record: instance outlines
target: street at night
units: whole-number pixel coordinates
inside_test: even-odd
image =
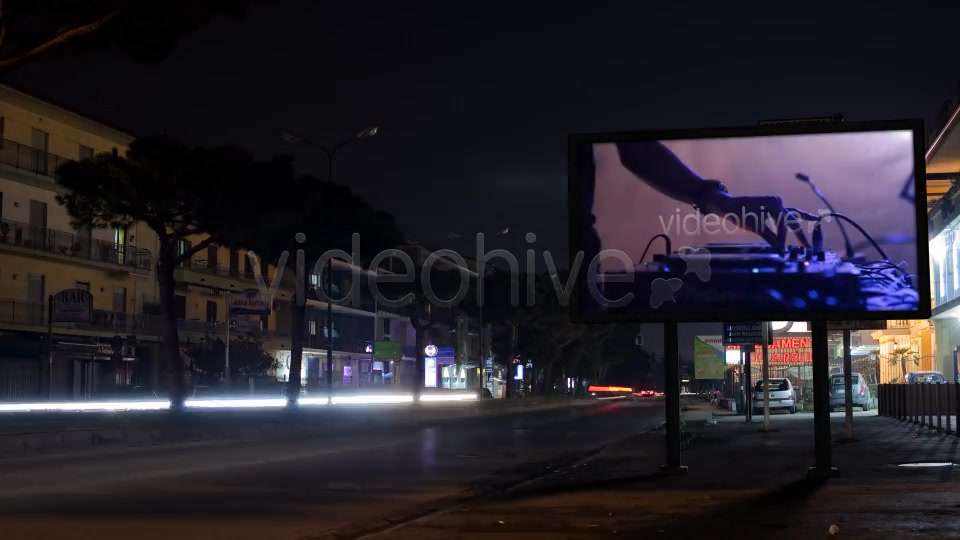
[[[422,505],[473,490],[480,493],[501,483],[515,483],[551,473],[554,468],[566,466],[609,443],[655,427],[662,421],[662,401],[654,400],[632,404],[618,402],[488,418],[466,418],[461,422],[416,429],[377,428],[368,432],[292,442],[206,445],[104,452],[92,455],[5,460],[0,474],[1,524],[4,539],[91,539],[114,538],[163,539],[295,539],[354,524],[371,525],[377,516],[415,514]]]

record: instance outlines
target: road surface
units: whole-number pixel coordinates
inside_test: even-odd
[[[54,456],[0,460],[0,528],[3,539],[109,539],[116,538],[200,540],[293,539],[315,536],[361,524],[387,523],[376,518],[403,516],[440,499],[550,472],[557,464],[624,437],[655,427],[662,419],[662,401],[649,401],[632,404],[621,402],[500,417],[477,418],[425,428],[376,429],[359,436],[355,433],[319,439],[266,443],[199,445],[122,451],[83,456]]]

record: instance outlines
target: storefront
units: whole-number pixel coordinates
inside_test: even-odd
[[[333,351],[332,381],[335,388],[358,388],[367,384],[372,380],[374,372],[374,363],[368,354],[362,353],[339,351]],[[304,348],[300,371],[302,384],[307,387],[327,385],[327,352],[323,350]],[[272,350],[271,353],[277,361],[275,372],[276,377],[279,382],[289,381],[291,360],[291,354],[289,350]],[[380,367],[378,378],[382,379],[384,366],[382,362],[376,367]]]

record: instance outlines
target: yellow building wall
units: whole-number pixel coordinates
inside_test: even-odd
[[[0,299],[27,302],[28,274],[36,274],[45,276],[45,295],[54,294],[62,290],[76,287],[78,282],[89,283],[94,305],[94,309],[112,311],[114,287],[126,287],[126,312],[137,313],[137,297],[143,288],[149,286],[146,278],[132,276],[124,272],[117,275],[98,268],[53,260],[45,259],[39,256],[34,257],[17,255],[9,252],[0,251]]]
[[[220,295],[211,295],[207,293],[180,289],[176,293],[186,297],[186,319],[191,320],[198,320],[205,321],[207,317],[207,302],[211,301],[217,304],[217,321],[226,321],[226,298]],[[214,245],[217,255],[216,265],[223,269],[230,269],[230,249]],[[236,286],[234,290],[238,293],[250,288],[257,289],[258,283],[244,279],[235,279]],[[238,249],[238,271],[242,273],[245,269],[249,250]],[[264,285],[269,289],[272,284],[272,278],[277,268],[273,265],[266,265],[267,271]],[[208,248],[203,248],[191,257],[199,261],[207,261],[209,256]],[[268,330],[277,330],[277,310],[273,310],[268,321]],[[196,235],[188,238],[192,246],[196,246],[208,237],[204,235]],[[284,301],[284,296],[289,299],[289,291],[278,285],[277,301]],[[188,274],[194,278],[201,278],[205,275],[203,271],[197,271]],[[190,283],[201,286],[205,285],[197,279],[191,279]],[[288,264],[292,264],[292,259]]]
[[[49,133],[48,152],[67,159],[79,159],[80,145],[93,148],[95,152],[107,152],[117,148],[122,154],[133,139],[130,136],[79,116],[6,87],[0,86],[0,114],[4,119],[4,138],[26,145],[31,146],[33,128]]]

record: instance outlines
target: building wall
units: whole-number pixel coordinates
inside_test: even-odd
[[[124,287],[127,293],[125,309],[129,313],[140,313],[144,295],[155,292],[155,278],[152,268],[144,271],[145,276],[133,276],[125,268],[108,269],[68,255],[55,253],[61,247],[67,248],[77,241],[68,212],[55,199],[60,190],[52,176],[41,175],[0,163],[0,216],[9,224],[8,241],[16,239],[16,223],[29,224],[31,200],[46,203],[48,234],[53,234],[56,240],[54,253],[0,247],[0,298],[20,302],[27,302],[28,273],[45,275],[47,295],[76,286],[77,282],[89,283],[95,309],[113,310],[113,287]],[[81,143],[99,153],[116,148],[124,152],[131,137],[0,85],[0,115],[3,119],[3,139],[30,146],[33,128],[42,130],[49,135],[48,152],[69,159],[79,159]],[[125,232],[125,248],[147,248],[155,257],[156,235],[143,224],[135,224]],[[116,238],[115,231],[108,229],[96,229],[90,232],[93,240],[113,244]],[[28,227],[22,227],[22,238],[29,238],[31,232]]]
[[[28,302],[28,275],[33,274],[45,276],[45,295],[51,295],[65,289],[74,288],[80,283],[87,283],[93,297],[94,309],[109,311],[114,311],[113,299],[114,287],[126,287],[126,313],[138,313],[138,300],[141,296],[141,289],[150,287],[148,278],[132,276],[125,272],[113,273],[78,263],[67,263],[56,260],[50,260],[38,255],[33,257],[14,255],[0,251],[0,299],[21,302]]]
[[[131,136],[41,101],[9,88],[0,86],[0,114],[4,119],[4,138],[30,147],[33,129],[39,129],[49,134],[48,152],[67,159],[78,159],[80,155],[80,144],[92,148],[97,152],[107,152],[116,148],[122,153],[132,140]]]

